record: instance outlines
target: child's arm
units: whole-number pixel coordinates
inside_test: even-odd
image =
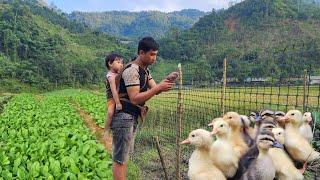
[[[110,86],[113,98],[115,102],[116,106],[116,110],[121,110],[122,108],[122,107],[119,97],[118,92],[116,86],[115,77],[117,76],[112,76],[108,77],[108,79]]]

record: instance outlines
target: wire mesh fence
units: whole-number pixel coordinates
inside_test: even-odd
[[[192,65],[182,65],[182,84],[177,83],[177,86],[171,91],[159,95],[150,100],[147,104],[150,108],[150,112],[146,121],[140,125],[136,138],[135,152],[133,156],[133,161],[141,168],[143,175],[143,179],[165,179],[155,141],[153,137],[159,137],[161,151],[164,161],[165,167],[168,173],[169,179],[187,179],[188,160],[192,151],[190,147],[179,146],[178,142],[180,142],[187,137],[190,131],[200,128],[210,130],[207,125],[213,119],[221,116],[223,112],[234,111],[240,114],[248,115],[253,111],[257,111],[264,108],[268,108],[274,110],[280,110],[285,112],[292,109],[297,109],[303,112],[309,111],[313,113],[315,121],[313,125],[315,128],[313,145],[319,152],[320,148],[320,75],[319,71],[320,63],[319,49],[302,47],[299,49],[294,49],[263,55],[252,57],[246,59],[228,58],[226,60],[227,64],[224,78],[224,67],[220,60],[215,64],[205,64],[201,67]],[[165,77],[167,72],[162,74],[158,73],[156,77]],[[178,108],[180,103],[183,108]],[[181,116],[181,123],[179,120]]]

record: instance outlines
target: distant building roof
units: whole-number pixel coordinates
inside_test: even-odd
[[[310,80],[320,80],[320,76],[310,76]]]

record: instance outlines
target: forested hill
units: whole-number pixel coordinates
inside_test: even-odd
[[[69,15],[71,19],[74,19],[85,24],[94,29],[97,29],[120,38],[135,39],[140,37],[149,35],[158,38],[162,37],[168,33],[171,29],[175,29],[184,30],[189,28],[201,17],[208,13],[193,9],[184,9],[186,10],[177,11],[168,13],[156,11],[145,11],[137,12],[121,11],[99,12],[74,12]]]
[[[103,64],[103,58],[105,54],[112,51],[116,51],[128,56],[128,50],[121,45],[116,39],[100,32],[94,32],[82,24],[75,21],[70,21],[66,14],[59,13],[51,9],[35,0],[31,0],[25,1],[21,0],[7,1],[0,1],[0,86],[5,86],[14,88],[18,90],[22,88],[24,84],[46,88],[52,84],[65,85],[84,84],[101,83],[103,78],[104,71]]]
[[[319,47],[320,37],[320,12],[319,1],[289,0],[245,0],[225,10],[215,11],[210,14],[203,17],[189,30],[172,32],[170,36],[160,40],[161,48],[160,55],[166,59],[175,59],[181,62],[197,62],[202,61],[207,64],[211,64],[210,72],[221,74],[222,67],[222,62],[224,58],[237,60],[231,65],[238,71],[251,72],[256,67],[257,73],[252,76],[264,76],[264,73],[268,73],[276,71],[289,71],[297,74],[302,73],[301,69],[308,66],[317,66],[319,70],[319,50],[314,50]],[[307,55],[312,54],[312,58],[301,58],[297,55],[291,55],[296,64],[288,63],[284,69],[275,69],[274,63],[278,65],[285,62],[278,59],[273,56],[273,51],[277,54],[291,50],[301,53],[311,50],[311,53],[304,53]],[[285,52],[282,57],[288,57]],[[297,65],[298,59],[302,64]],[[247,77],[253,74],[246,74]]]

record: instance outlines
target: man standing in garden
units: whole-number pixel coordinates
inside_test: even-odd
[[[174,80],[167,78],[162,81],[157,85],[150,74],[147,67],[155,62],[159,47],[158,43],[151,37],[146,37],[139,41],[138,48],[138,57],[128,65],[124,69],[121,75],[119,89],[119,94],[122,106],[122,110],[114,114],[111,126],[113,138],[113,176],[115,180],[122,180],[126,179],[127,162],[129,158],[129,153],[133,151],[134,141],[135,136],[134,135],[138,123],[137,119],[141,112],[141,107],[144,107],[145,102],[157,94],[170,90],[174,84]],[[174,77],[178,77],[176,73]]]

